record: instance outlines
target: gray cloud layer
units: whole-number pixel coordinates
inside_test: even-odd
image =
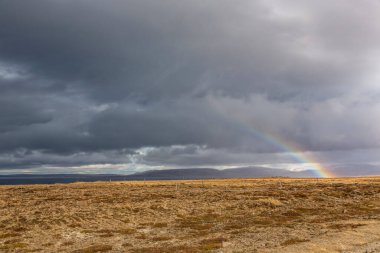
[[[305,151],[328,152],[330,157],[337,151],[372,150],[380,149],[380,83],[380,16],[380,2],[367,0],[361,2],[337,0],[324,3],[313,1],[174,1],[68,0],[4,1],[0,3],[0,165],[1,169],[53,165],[65,166],[106,163],[132,163],[137,156],[139,164],[188,166],[262,162],[263,153],[272,154],[273,162],[281,162],[281,149],[263,137],[260,131],[299,146]]]

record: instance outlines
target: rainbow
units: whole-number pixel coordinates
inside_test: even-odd
[[[287,153],[295,162],[310,164],[309,168],[315,173],[317,177],[328,178],[332,178],[337,176],[331,172],[316,159],[310,152],[306,152],[301,149],[294,144],[285,141],[279,137],[273,134],[268,134],[251,127],[249,131],[262,140],[276,147],[280,150]]]
[[[252,127],[252,123],[247,122],[239,113],[235,111],[227,115],[230,117],[226,117],[226,112],[217,101],[213,99],[214,100],[209,101],[216,111],[220,117],[232,124],[236,127],[236,123],[239,123],[238,127],[243,131],[247,131],[256,137],[265,142],[277,148],[283,152],[289,155],[295,162],[299,163],[308,164],[310,169],[315,173],[316,177],[329,178],[333,178],[337,176],[327,168],[320,163],[310,152],[304,151],[298,146],[293,143],[286,141],[280,137],[268,131],[261,131],[253,126]]]

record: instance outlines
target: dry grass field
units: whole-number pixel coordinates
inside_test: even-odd
[[[380,178],[321,179],[244,179],[189,181],[115,182],[105,182],[44,185],[0,186],[0,252],[74,252],[79,253],[102,252],[145,252],[149,253],[170,252],[380,252]]]

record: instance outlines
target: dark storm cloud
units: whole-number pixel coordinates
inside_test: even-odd
[[[5,132],[19,129],[23,127],[27,127],[36,124],[43,124],[49,122],[53,117],[47,113],[45,113],[39,108],[34,106],[34,108],[30,103],[26,108],[26,106],[11,100],[3,99],[0,102],[0,107],[2,108],[0,111],[1,124],[0,127],[0,134]]]
[[[249,155],[284,151],[267,142],[255,132],[265,132],[297,144],[306,150],[323,151],[379,148],[380,144],[379,126],[380,98],[379,51],[380,39],[379,2],[368,0],[361,2],[336,0],[327,4],[313,1],[137,1],[101,0],[85,1],[36,0],[32,1],[0,1],[0,153],[4,154],[0,163],[1,168],[37,164],[77,165],[96,163],[129,163],[137,151],[148,147],[156,149],[139,156],[139,162],[161,164],[191,164],[197,160],[199,164],[251,162],[255,160]]]
[[[295,94],[300,89],[310,89],[333,85],[346,85],[366,67],[365,61],[358,61],[353,46],[345,48],[346,43],[333,34],[349,32],[345,37],[354,38],[358,36],[373,37],[369,41],[380,41],[374,34],[376,29],[363,31],[362,26],[368,26],[355,11],[354,20],[347,24],[364,23],[350,27],[338,27],[334,30],[325,24],[324,18],[340,13],[342,20],[350,19],[353,10],[348,9],[348,14],[342,14],[337,5],[328,13],[321,13],[315,23],[304,18],[283,18],[275,12],[276,5],[266,5],[259,2],[238,1],[233,3],[226,1],[214,2],[194,1],[183,3],[172,1],[143,1],[139,2],[123,1],[29,1],[25,3],[14,1],[4,1],[0,17],[2,41],[0,51],[3,59],[29,66],[34,74],[65,81],[57,84],[77,89],[101,101],[135,97],[148,100],[164,96],[199,94],[210,91],[218,91],[226,95],[241,95],[254,92],[266,92],[275,97]],[[352,68],[356,68],[355,73],[350,75]],[[343,22],[339,19],[330,23]],[[340,57],[347,57],[342,63]],[[364,46],[359,42],[358,48]],[[355,43],[347,40],[350,45]]]

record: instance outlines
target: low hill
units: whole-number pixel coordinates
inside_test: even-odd
[[[181,169],[159,170],[153,170],[135,174],[128,176],[128,179],[142,180],[143,179],[149,180],[160,179],[196,179],[219,178],[250,178],[273,177],[311,177],[315,176],[312,171],[308,171],[294,172],[285,170],[275,169],[260,167],[240,167],[242,168],[237,168],[220,170],[216,169],[208,168],[195,168]]]

